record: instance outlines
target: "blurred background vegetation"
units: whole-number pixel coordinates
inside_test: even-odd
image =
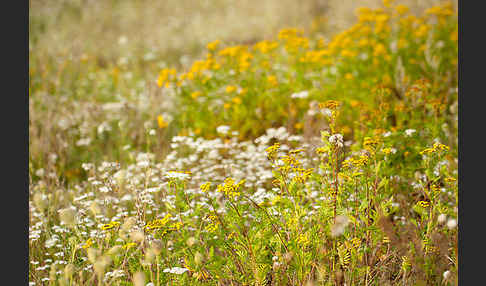
[[[372,8],[378,7],[382,1],[374,0],[308,0],[304,1],[286,0],[244,0],[210,0],[196,1],[192,0],[136,1],[104,0],[68,0],[60,1],[30,0],[29,21],[29,49],[33,58],[68,58],[74,60],[90,57],[95,57],[101,66],[119,63],[124,63],[143,72],[157,70],[166,64],[173,65],[189,64],[191,57],[197,56],[208,43],[217,39],[229,44],[244,43],[252,43],[272,37],[279,30],[285,27],[298,27],[312,33],[320,33],[329,36],[350,26],[355,19],[355,11],[357,7],[366,6]],[[409,0],[404,2],[415,12],[440,2],[436,0]]]

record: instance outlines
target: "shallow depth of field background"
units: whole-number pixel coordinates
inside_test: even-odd
[[[181,63],[181,56],[196,56],[206,44],[215,40],[221,40],[227,43],[254,43],[273,36],[281,29],[287,27],[314,28],[320,33],[330,36],[350,26],[356,19],[355,9],[362,6],[377,8],[381,2],[376,0],[341,1],[331,0],[310,0],[302,1],[282,0],[258,1],[254,0],[240,1],[211,0],[199,1],[182,0],[152,1],[143,0],[139,1],[72,1],[54,1],[31,0],[29,12],[29,45],[31,54],[40,57],[68,57],[76,59],[85,54],[101,58],[109,62],[116,62],[123,58],[147,68],[160,62]],[[419,11],[438,3],[438,0],[409,0],[400,2],[409,5],[412,11]]]

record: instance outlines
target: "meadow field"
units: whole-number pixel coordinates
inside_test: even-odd
[[[30,0],[29,15],[29,285],[127,285],[144,286],[177,285],[458,285],[458,34],[457,1],[418,1],[280,0],[132,1]]]

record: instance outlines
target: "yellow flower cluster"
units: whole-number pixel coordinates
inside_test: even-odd
[[[254,45],[254,50],[258,50],[259,51],[263,54],[266,54],[271,52],[278,48],[278,42],[274,41],[270,41],[264,40],[259,42]]]
[[[94,239],[90,238],[83,244],[82,248],[85,249],[87,249],[91,247],[94,243],[93,244],[93,240]]]
[[[297,242],[299,244],[303,247],[304,247],[310,244],[310,241],[307,234],[305,232],[304,234],[300,234],[298,237]]]
[[[250,60],[253,59],[253,55],[248,51],[248,47],[239,45],[235,46],[227,47],[219,51],[219,55],[225,57],[226,61],[233,63],[235,60],[239,71],[242,72],[246,71],[250,66],[251,64]]]
[[[103,224],[100,228],[103,230],[108,230],[116,227],[120,225],[120,223],[118,222],[112,221],[114,222],[106,223],[108,224]]]
[[[363,143],[366,150],[371,151],[369,152],[374,152],[377,145],[380,143],[380,139],[377,137],[374,138],[370,137],[365,137],[364,139],[364,143]]]
[[[210,51],[215,51],[218,47],[220,43],[219,39],[214,41],[207,44],[207,49]]]
[[[171,219],[171,214],[169,213],[161,219],[156,219],[149,222],[145,227],[146,230],[151,231],[155,230],[156,229],[160,229],[166,226],[169,221],[170,217]]]
[[[449,149],[449,147],[443,144],[439,143],[434,143],[433,147],[431,148],[427,148],[420,152],[420,155],[436,153],[442,151],[443,151],[447,152]]]
[[[127,250],[131,248],[136,246],[137,244],[133,242],[129,242],[125,244],[121,247],[126,250]]]
[[[299,60],[300,62],[305,63],[315,64],[319,64],[323,66],[327,66],[332,65],[333,61],[330,57],[329,58],[330,54],[329,50],[325,50],[324,49],[320,50],[316,50],[306,51],[306,53]],[[355,56],[354,52],[352,56]]]
[[[274,161],[277,157],[277,153],[280,147],[280,144],[278,143],[276,143],[271,146],[267,148],[266,147],[267,158],[272,161]]]
[[[452,3],[448,2],[441,6],[436,6],[429,8],[425,11],[426,14],[431,15],[435,15],[439,17],[441,16],[443,16],[441,17],[454,15],[454,11],[452,5]]]
[[[171,69],[165,68],[160,71],[157,81],[157,85],[160,87],[164,87],[163,86],[167,88],[170,86],[170,81],[175,78],[176,74],[176,70],[175,69]]]
[[[217,186],[217,190],[225,195],[230,198],[238,197],[240,193],[239,190],[241,186],[245,181],[245,179],[242,180],[236,184],[235,185],[235,181],[231,178],[225,178],[224,183]]]
[[[278,37],[279,39],[284,41],[286,50],[291,53],[295,53],[299,51],[300,48],[307,49],[309,46],[309,42],[308,38],[302,36],[303,34],[303,30],[295,28],[286,28],[288,29],[283,29],[279,32]]]
[[[209,218],[211,222],[207,225],[206,225],[205,229],[209,232],[211,233],[215,233],[218,228],[218,227],[220,223],[217,216],[214,214],[210,214],[206,217]]]
[[[298,168],[293,169],[297,172],[297,174],[292,180],[293,182],[300,183],[305,183],[312,174],[312,173],[314,169],[312,168],[308,169]]]
[[[204,184],[200,186],[200,190],[203,192],[207,192],[210,188],[211,184],[211,182],[208,182],[204,183]]]
[[[319,103],[319,108],[327,108],[331,110],[334,110],[338,108],[340,104],[340,102],[335,100],[329,100],[323,103]]]
[[[421,201],[417,202],[417,205],[424,208],[430,207],[428,206],[430,205],[429,202],[425,201]]]
[[[359,168],[366,165],[368,163],[369,159],[369,157],[365,155],[359,155],[361,156],[352,157],[347,159],[343,161],[343,167],[346,168],[350,168],[353,166],[357,168]]]

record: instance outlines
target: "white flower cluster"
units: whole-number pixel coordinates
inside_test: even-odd
[[[186,268],[177,267],[173,267],[171,268],[167,268],[163,270],[164,273],[168,273],[177,274],[179,275],[184,273],[189,270]]]
[[[335,135],[331,135],[328,140],[329,140],[330,143],[340,148],[342,148],[344,145],[343,140],[343,136],[340,134],[333,134]]]
[[[302,98],[300,99],[307,98],[309,94],[309,92],[308,91],[300,91],[302,92],[293,93],[291,96],[291,98]]]

